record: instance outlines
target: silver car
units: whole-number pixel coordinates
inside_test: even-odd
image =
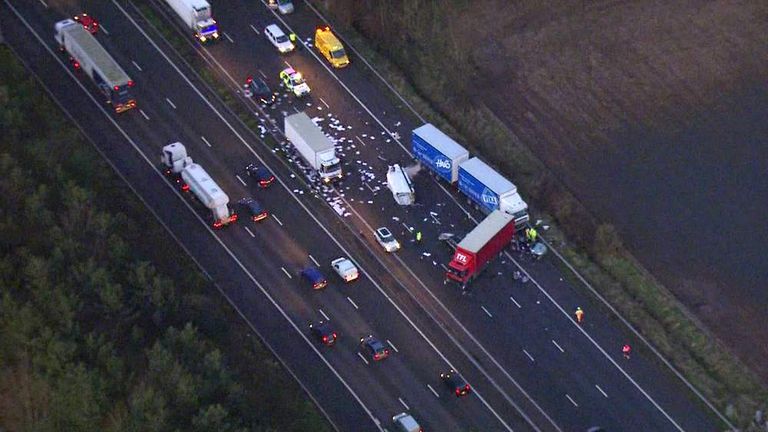
[[[381,227],[375,230],[375,236],[378,243],[388,252],[394,252],[399,250],[401,246],[397,239],[393,235],[387,227]]]
[[[357,268],[352,261],[345,257],[341,257],[332,261],[331,264],[335,272],[346,282],[351,282],[359,277],[359,273]]]

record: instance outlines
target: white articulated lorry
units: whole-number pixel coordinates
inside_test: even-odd
[[[219,31],[217,22],[213,19],[211,5],[205,0],[166,0],[166,2],[173,10],[187,27],[193,32],[194,37],[202,43],[218,40],[219,36]]]
[[[85,30],[82,24],[70,19],[55,23],[55,39],[59,45],[60,49],[68,54],[70,62],[75,69],[84,71],[95,83],[106,98],[107,103],[111,104],[114,110],[119,113],[136,107],[136,102],[131,93],[130,88],[134,86],[134,82],[113,58],[95,38],[92,34]]]
[[[211,211],[213,219],[212,226],[217,229],[236,221],[238,216],[228,206],[229,198],[201,166],[195,163],[187,155],[186,149],[179,141],[163,147],[161,159],[167,175],[175,179],[175,183],[179,184],[184,191],[190,191]]]
[[[397,164],[389,166],[387,174],[387,184],[392,193],[394,198],[399,205],[412,205],[415,201],[415,191],[407,173]]]
[[[327,183],[342,177],[341,161],[336,157],[334,144],[322,131],[303,111],[285,117],[285,135],[303,158],[319,175],[323,182]]]

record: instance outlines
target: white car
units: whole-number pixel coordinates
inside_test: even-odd
[[[344,281],[349,282],[353,281],[359,277],[359,273],[357,268],[352,261],[344,257],[340,257],[332,261],[331,264],[334,270]]]
[[[264,34],[267,39],[277,48],[280,53],[287,53],[293,51],[295,48],[294,44],[290,41],[287,35],[275,24],[271,24],[264,29]]]
[[[420,432],[423,430],[420,426],[412,416],[406,413],[401,413],[393,416],[393,421],[397,428],[399,432]]]
[[[378,243],[388,252],[394,252],[400,249],[401,246],[397,239],[396,239],[387,227],[381,227],[375,230],[375,236]]]

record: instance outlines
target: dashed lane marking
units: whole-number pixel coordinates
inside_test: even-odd
[[[254,26],[251,24],[250,23],[250,27],[256,34],[260,34],[259,30]]]
[[[203,136],[201,136],[201,139],[208,147],[212,147],[209,141]]]
[[[283,223],[279,220],[281,219],[278,219],[276,215],[273,212],[272,216],[273,220],[274,218],[280,226],[283,226]]]
[[[521,308],[521,305],[513,298],[515,297],[510,296],[510,301],[511,299],[513,303],[519,308]]]
[[[551,340],[552,343],[563,353],[564,353],[564,349],[554,340]]]
[[[225,32],[223,34],[227,40],[229,40],[230,43],[234,43],[233,39]]]
[[[318,310],[323,317],[324,317],[326,321],[330,321],[330,319],[322,309],[318,309]]]
[[[318,99],[326,106],[326,108],[330,109],[330,106],[321,98]]]
[[[141,109],[139,109],[140,114],[147,120],[149,120],[150,119],[148,115]]]
[[[288,279],[292,279],[292,277],[290,273],[283,267],[281,267],[281,270],[290,278]]]
[[[389,345],[395,352],[399,353],[399,351],[395,345],[389,340],[388,339],[386,340]]]
[[[240,182],[243,186],[247,186],[247,184],[240,176],[236,174],[236,177]]]
[[[531,354],[526,351],[528,350],[523,349],[524,354],[532,361],[530,362],[535,362],[535,360]]]
[[[435,397],[439,398],[440,397],[438,393],[435,390],[430,384],[427,384],[427,386],[432,393],[433,393]]]
[[[166,100],[169,105],[174,109],[176,109],[177,108],[175,104],[168,98],[166,96]]]
[[[139,70],[140,71],[142,71],[142,69],[138,64],[136,61],[132,61],[133,64],[135,68]]]
[[[406,410],[410,410],[409,406],[406,404],[402,398],[398,397],[399,402],[403,405]]]
[[[485,307],[481,305],[481,309],[490,317],[492,318],[493,316]]]
[[[599,385],[595,384],[595,386],[602,395],[606,398],[608,398],[608,396],[605,391],[603,391]]]
[[[346,297],[348,301],[352,304],[355,309],[359,309],[359,308],[356,304],[350,297]]]
[[[320,266],[320,265],[316,259],[310,254],[309,253],[309,257],[313,262],[316,266]]]
[[[101,24],[99,26],[100,31],[104,32],[105,35],[109,35],[109,33],[105,27]]]
[[[369,363],[367,359],[359,352],[357,354],[362,360],[363,361],[364,361],[367,366]]]
[[[246,226],[245,225],[245,230],[249,233],[251,237],[255,237],[255,234]]]
[[[576,407],[580,406],[567,394],[564,396]]]

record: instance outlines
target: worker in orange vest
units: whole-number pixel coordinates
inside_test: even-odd
[[[577,323],[581,324],[583,322],[584,312],[581,307],[577,307],[575,313],[575,315]]]

